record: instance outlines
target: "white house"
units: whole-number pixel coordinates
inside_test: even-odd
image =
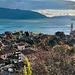
[[[24,44],[20,44],[16,47],[18,47],[18,50],[25,50],[25,45]]]

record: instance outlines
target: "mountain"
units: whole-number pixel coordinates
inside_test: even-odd
[[[51,17],[51,19],[55,19],[53,18],[60,19],[58,18],[63,19],[67,19],[74,20],[75,18],[75,16],[69,16],[65,15],[67,16],[57,16]]]
[[[35,19],[48,18],[46,16],[41,14],[37,12],[34,12],[29,10],[25,10],[13,9],[4,8],[0,8],[0,19]]]

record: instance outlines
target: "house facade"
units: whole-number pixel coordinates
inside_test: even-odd
[[[31,49],[24,49],[26,50],[22,50],[20,55],[19,56],[21,60],[25,61],[25,57],[28,55],[35,54],[37,52]]]
[[[24,44],[20,44],[16,47],[18,47],[18,50],[24,50],[25,49],[25,45]]]
[[[5,59],[7,59],[7,57],[14,54],[14,51],[12,50],[1,50],[0,53],[0,58]]]

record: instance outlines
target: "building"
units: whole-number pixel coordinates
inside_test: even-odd
[[[71,33],[73,30],[73,23],[71,23]]]
[[[1,50],[0,53],[0,58],[5,59],[7,59],[7,57],[14,54],[14,50],[8,50],[10,49],[6,50]]]
[[[26,50],[22,50],[20,56],[21,60],[25,61],[25,56],[28,55],[35,54],[37,52],[31,49],[24,49]]]
[[[17,48],[18,46],[18,50],[24,50],[25,49],[25,45],[23,44],[18,44]]]
[[[70,35],[72,39],[75,39],[75,30],[73,30],[73,23],[71,23],[71,30]]]
[[[4,45],[0,40],[0,51],[1,49]]]

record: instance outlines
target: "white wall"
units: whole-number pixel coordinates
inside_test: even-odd
[[[18,46],[18,50],[24,50],[25,48],[25,46]]]

